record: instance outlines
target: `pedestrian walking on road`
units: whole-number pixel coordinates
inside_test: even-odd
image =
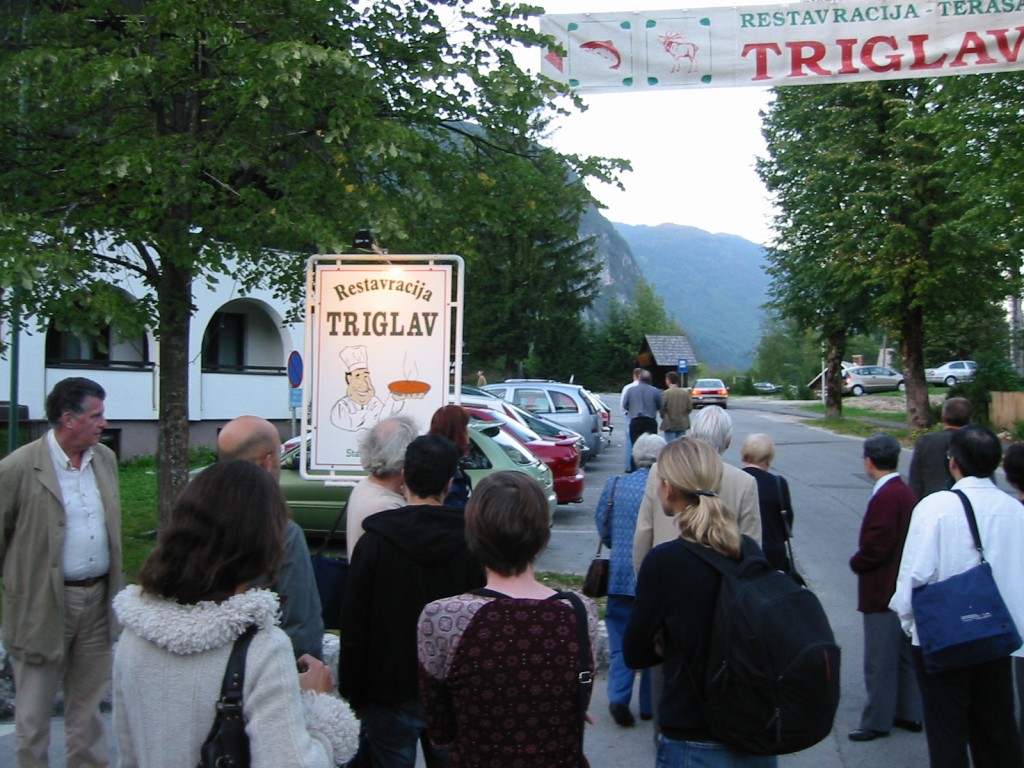
[[[637,518],[650,470],[666,440],[656,434],[643,434],[633,445],[634,472],[609,478],[604,487],[595,512],[595,522],[604,545],[610,548],[609,567],[609,581],[605,620],[609,644],[608,696],[610,713],[618,726],[629,727],[636,723],[630,707],[637,672],[626,665],[622,652],[622,637],[634,603],[636,582],[632,559],[632,547]],[[641,719],[650,720],[653,712],[650,669],[640,671],[639,708]]]
[[[687,669],[702,670],[707,667],[715,609],[722,576],[686,547],[683,538],[739,561],[741,554],[741,536],[734,514],[713,489],[721,482],[723,463],[714,449],[698,440],[683,438],[667,444],[659,455],[657,465],[657,487],[664,514],[676,520],[679,536],[674,540],[653,548],[644,560],[637,578],[636,601],[625,632],[623,649],[627,664],[638,669],[665,663],[664,688],[658,707],[659,736],[656,763],[659,768],[688,768],[695,765],[710,768],[777,768],[777,757],[749,755],[719,741],[710,730],[699,699],[701,695]]]
[[[864,652],[863,667],[867,696],[859,728],[849,733],[849,739],[858,742],[870,741],[888,735],[893,726],[916,733],[922,730],[922,706],[909,637],[902,631],[899,618],[889,607],[913,510],[917,500],[913,492],[902,480],[896,470],[901,451],[900,443],[892,435],[878,434],[864,441],[863,464],[866,474],[875,482],[861,527],[858,551],[850,558],[850,566],[858,578],[858,609],[863,615]]]
[[[431,740],[449,750],[448,768],[467,768],[471,766],[517,766],[521,768],[587,768],[583,750],[584,721],[591,690],[598,616],[594,603],[575,593],[559,592],[537,581],[534,562],[550,538],[549,515],[545,494],[537,482],[521,473],[506,471],[488,475],[477,487],[466,509],[465,534],[469,549],[486,572],[486,588],[429,603],[420,615],[418,633],[420,696]]]
[[[692,401],[689,390],[680,387],[680,374],[674,371],[669,371],[665,378],[667,389],[662,393],[663,403],[660,409],[661,422],[660,427],[664,435],[665,440],[669,442],[685,435],[690,427],[690,414],[692,410]]]
[[[931,768],[966,768],[972,761],[974,768],[1021,768],[1024,764],[1014,712],[1014,699],[1011,656],[935,673],[926,672],[915,620],[912,596],[915,588],[949,578],[979,564],[979,558],[961,499],[953,492],[937,492],[919,501],[912,515],[890,608],[899,615],[904,630],[910,633],[924,706],[925,725]],[[995,486],[993,476],[1001,461],[1001,441],[990,429],[969,424],[953,432],[949,446],[949,469],[955,481],[952,490],[963,492],[973,508],[984,553],[1000,593],[1017,627],[1024,627],[1024,558],[1024,519],[1019,502]],[[1024,646],[1011,655],[1024,658]]]

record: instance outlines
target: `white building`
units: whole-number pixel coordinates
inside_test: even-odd
[[[292,415],[286,364],[291,352],[303,350],[303,323],[287,324],[284,319],[290,309],[268,291],[255,291],[242,294],[240,285],[227,275],[211,288],[203,279],[195,281],[192,298],[197,309],[191,321],[188,410],[192,445],[213,445],[218,428],[240,414],[256,414],[274,422],[285,435],[289,434]],[[20,427],[35,436],[45,431],[45,398],[56,382],[69,376],[83,376],[97,381],[105,390],[110,443],[123,458],[156,453],[157,438],[159,342],[151,332],[123,340],[108,330],[108,351],[102,351],[94,341],[59,331],[48,323],[44,332],[36,331],[37,319],[27,316],[29,328],[20,333],[17,379],[19,404],[27,407],[29,420]],[[10,402],[11,387],[11,350],[0,361],[0,401]],[[145,295],[145,287],[126,279],[120,286],[135,298]],[[0,327],[4,342],[11,343],[11,327]],[[4,406],[0,421],[6,424],[8,407]]]

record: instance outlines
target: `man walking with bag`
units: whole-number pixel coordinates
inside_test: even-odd
[[[925,671],[912,601],[914,587],[939,582],[978,566],[980,559],[961,500],[954,492],[939,491],[925,498],[914,508],[894,593],[889,605],[899,616],[904,630],[910,632],[924,705],[925,722],[931,768],[967,768],[972,759],[974,768],[1019,768],[1024,765],[1015,719],[1011,661],[1009,656],[931,674]],[[955,431],[950,439],[949,466],[955,489],[963,492],[973,508],[986,560],[990,563],[994,579],[1017,627],[1024,627],[1024,523],[1020,503],[997,488],[992,479],[1003,453],[998,437],[990,430],[973,424]],[[1012,655],[1024,657],[1024,648],[1018,648]]]

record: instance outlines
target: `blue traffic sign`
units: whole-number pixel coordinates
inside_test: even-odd
[[[297,388],[301,386],[303,375],[303,364],[301,356],[297,351],[292,351],[289,356],[287,366],[287,370],[289,383],[292,388]]]

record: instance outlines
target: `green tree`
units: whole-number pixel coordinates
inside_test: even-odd
[[[271,282],[284,298],[301,296],[306,255],[346,250],[354,229],[369,226],[388,244],[416,243],[414,226],[441,210],[459,210],[470,221],[484,210],[446,175],[446,168],[464,168],[478,148],[532,154],[546,122],[544,107],[556,86],[519,69],[512,59],[513,46],[539,42],[526,21],[539,10],[525,5],[418,0],[396,3],[338,4],[293,0],[284,5],[243,0],[83,0],[47,3],[13,0],[0,6],[0,182],[11,192],[0,204],[0,287],[23,286],[37,318],[55,317],[73,294],[80,310],[67,320],[74,331],[89,336],[108,324],[130,331],[153,326],[159,338],[158,488],[162,512],[187,479],[189,330],[193,284],[229,269],[244,288]],[[552,184],[561,188],[569,171],[581,182],[596,165],[568,156]],[[140,302],[124,303],[110,285],[138,281],[152,292]],[[562,227],[535,225],[547,240],[562,234]],[[506,196],[499,210],[518,204]]]
[[[780,194],[780,245],[773,257],[774,292],[778,310],[807,318],[808,298],[836,321],[824,335],[837,341],[856,328],[886,327],[894,330],[906,379],[908,429],[927,428],[931,418],[923,372],[925,319],[929,313],[944,312],[952,296],[970,296],[972,302],[993,302],[1004,297],[1006,269],[1000,247],[983,237],[972,205],[987,206],[981,195],[966,195],[969,169],[954,155],[947,131],[949,127],[947,81],[920,79],[802,89],[799,94],[781,89],[765,121],[770,157],[759,166],[766,183]],[[837,384],[836,370],[830,366],[830,382]],[[832,365],[838,365],[837,355],[829,354]]]

